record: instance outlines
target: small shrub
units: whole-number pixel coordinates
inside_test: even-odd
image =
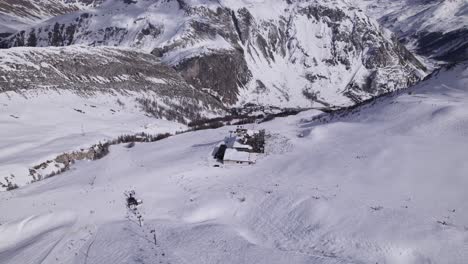
[[[135,146],[135,142],[131,142],[126,145],[124,146],[127,148],[133,148]]]
[[[19,188],[19,186],[17,184],[13,183],[10,182],[7,187],[6,190],[9,191]]]

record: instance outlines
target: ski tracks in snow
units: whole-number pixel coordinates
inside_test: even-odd
[[[50,254],[62,240],[76,221],[76,215],[69,212],[64,212],[60,213],[55,213],[33,216],[18,222],[8,223],[0,226],[0,263],[5,264],[15,264],[19,263],[26,264],[39,264],[51,258]]]

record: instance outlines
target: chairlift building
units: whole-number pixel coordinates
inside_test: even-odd
[[[251,158],[251,153],[242,151],[239,151],[235,149],[226,149],[223,162],[227,165],[250,165],[255,163]]]
[[[224,142],[218,146],[214,155],[215,158],[227,165],[231,164],[234,165],[251,165],[255,163],[258,153],[263,153],[263,148],[264,140],[258,140],[257,137],[262,137],[262,131],[252,130],[246,129],[242,126],[238,126],[236,131],[230,131],[230,135],[224,139]]]

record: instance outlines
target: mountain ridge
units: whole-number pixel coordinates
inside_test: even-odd
[[[402,42],[414,52],[431,60],[429,63],[448,63],[468,60],[468,3],[463,0],[436,0],[422,1],[400,0],[393,1],[377,0],[365,0],[363,1],[354,1],[355,4],[362,7],[371,16],[377,19],[382,25],[395,33]]]
[[[51,18],[57,16],[78,11],[79,10],[85,10],[99,5],[103,0],[43,0],[39,1],[21,0],[3,0],[0,4],[0,37],[4,37],[12,34]]]
[[[109,0],[95,9],[53,18],[37,26],[16,34],[3,41],[3,46],[62,46],[79,44],[93,46],[119,46],[139,49],[160,57],[163,62],[173,67],[191,84],[201,90],[207,90],[227,105],[238,105],[253,103],[285,107],[342,106],[349,105],[383,93],[407,87],[425,75],[425,67],[388,33],[376,23],[344,1],[260,1],[245,1],[241,3],[229,0],[219,1],[134,1],[130,3]]]
[[[97,47],[72,46],[66,47],[33,48],[29,47],[8,49],[0,52],[0,93],[10,92],[17,93],[40,91],[68,91],[86,97],[93,96],[97,93],[106,94],[139,94],[141,108],[148,110],[148,114],[158,118],[169,120],[175,120],[183,124],[208,116],[223,113],[224,108],[219,102],[209,95],[194,88],[186,82],[175,70],[160,63],[157,58],[151,55],[133,50],[111,47]]]

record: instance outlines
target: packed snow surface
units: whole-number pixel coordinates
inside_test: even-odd
[[[63,153],[77,151],[88,148],[97,143],[114,139],[124,134],[129,135],[143,132],[149,134],[172,133],[186,129],[185,125],[153,118],[144,113],[134,100],[138,95],[132,96],[131,91],[126,96],[122,95],[97,92],[94,96],[80,96],[70,91],[64,90],[48,90],[38,89],[34,91],[25,91],[21,94],[14,92],[0,93],[0,182],[5,183],[4,177],[8,177],[12,182],[20,186],[32,181],[33,179],[29,174],[29,169]],[[0,191],[4,189],[0,186]]]
[[[320,112],[311,111],[261,124],[254,128],[268,130],[266,154],[258,159],[256,165],[239,167],[215,167],[211,155],[214,147],[228,134],[231,127],[187,133],[149,144],[137,144],[133,149],[120,145],[112,147],[109,155],[99,161],[79,162],[67,173],[12,191],[0,193],[0,264],[33,263],[339,263],[465,263],[468,258],[468,209],[466,205],[468,180],[468,68],[466,64],[433,75],[430,79],[403,93],[378,99],[375,103],[363,106],[342,116],[323,116],[319,119]],[[143,221],[141,228],[135,216],[126,209],[124,191],[132,189],[143,203],[138,209]],[[37,129],[35,134],[46,135],[47,131]]]

